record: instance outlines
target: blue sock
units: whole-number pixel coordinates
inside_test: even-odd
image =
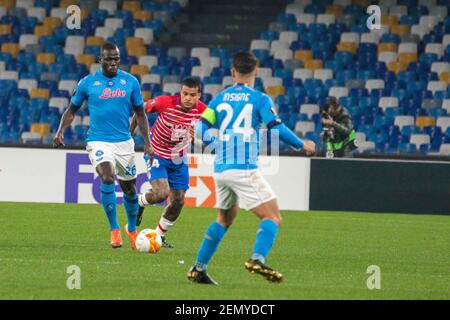
[[[205,232],[205,236],[203,240],[197,255],[196,267],[202,270],[206,270],[207,265],[215,252],[217,248],[223,237],[228,229],[215,221],[214,221]]]
[[[125,194],[124,192],[124,206],[126,211],[128,222],[128,231],[132,232],[136,231],[136,225],[138,212],[139,208],[138,199],[138,195],[136,194]]]
[[[259,229],[256,236],[256,241],[253,248],[253,254],[252,259],[259,260],[264,263],[266,257],[271,249],[276,237],[278,230],[278,225],[274,221],[270,220],[264,220],[259,224]]]
[[[101,193],[101,200],[103,207],[108,219],[110,226],[110,230],[118,229],[120,228],[117,221],[116,206],[116,201],[115,184],[106,184],[102,183],[100,187]]]

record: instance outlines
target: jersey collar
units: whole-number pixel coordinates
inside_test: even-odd
[[[252,88],[254,87],[250,84],[246,83],[235,83],[234,86],[243,86],[251,88]]]
[[[120,75],[121,71],[120,69],[118,70],[116,75],[113,77],[112,78],[108,77],[107,76],[103,74],[103,70],[101,69],[99,70],[97,70],[96,75],[99,75],[107,79],[114,79]]]

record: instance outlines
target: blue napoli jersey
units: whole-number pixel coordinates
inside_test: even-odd
[[[79,108],[86,99],[90,117],[90,127],[87,133],[87,141],[120,142],[131,139],[131,135],[129,131],[129,119],[132,107],[143,107],[144,102],[142,98],[140,86],[138,80],[132,75],[124,71],[119,69],[117,75],[111,78],[104,76],[101,70],[87,76],[80,80],[71,99],[71,103]]]
[[[265,94],[252,88],[251,86],[242,84],[237,84],[228,88],[223,91],[211,101],[208,107],[201,116],[220,132],[216,144],[216,154],[214,172],[220,172],[232,169],[256,169],[259,152],[259,132],[262,123],[268,124],[279,119],[273,108],[274,104],[271,98]]]

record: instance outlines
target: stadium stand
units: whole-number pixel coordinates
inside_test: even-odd
[[[246,7],[236,5],[239,1],[172,0],[166,1],[87,1],[19,0],[0,2],[0,143],[48,143],[56,130],[62,113],[78,80],[100,68],[97,59],[100,46],[107,41],[115,42],[121,50],[122,68],[138,77],[141,82],[144,98],[176,93],[183,78],[189,75],[199,76],[204,82],[202,98],[206,103],[219,91],[233,83],[230,73],[231,57],[239,49],[251,50],[258,57],[260,70],[255,87],[273,97],[280,117],[299,135],[315,141],[321,149],[320,133],[322,129],[319,112],[327,96],[336,96],[352,117],[360,147],[357,152],[397,154],[445,155],[449,154],[450,134],[450,19],[448,15],[450,4],[447,0],[428,1],[408,0],[380,1],[382,11],[381,28],[370,31],[366,25],[368,0],[348,0],[246,1]],[[67,144],[81,145],[89,125],[89,111],[83,107],[66,135]],[[65,25],[65,9],[71,3],[81,7],[82,26],[81,30],[69,30]],[[137,135],[135,143],[140,144],[143,140]]]

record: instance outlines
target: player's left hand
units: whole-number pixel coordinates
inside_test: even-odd
[[[316,147],[314,142],[310,140],[306,140],[304,143],[303,149],[305,150],[307,156],[314,155],[316,150]]]
[[[63,134],[57,133],[54,138],[53,141],[53,147],[57,148],[61,146],[65,146]]]
[[[154,153],[150,143],[144,145],[144,153],[148,155],[149,156],[150,164],[152,164],[154,156]]]

